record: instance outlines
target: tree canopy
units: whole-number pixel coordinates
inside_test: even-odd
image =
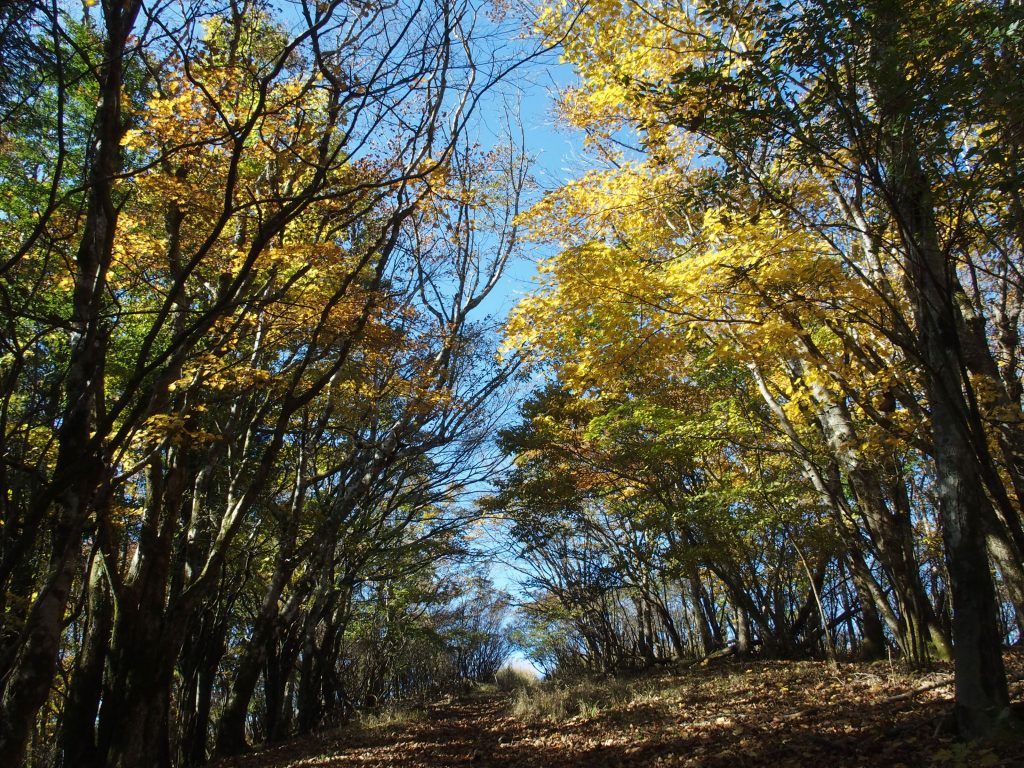
[[[47,3],[16,0],[0,8],[0,764],[16,766],[196,766],[271,741],[335,725],[381,702],[426,698],[495,676],[515,646],[553,673],[632,670],[725,652],[773,657],[898,657],[913,667],[948,658],[955,664],[957,727],[968,738],[1021,729],[1011,705],[1001,649],[1024,638],[1024,365],[1022,359],[1024,208],[1021,192],[1024,10],[1018,3],[898,0],[546,1],[528,9],[436,0]],[[512,110],[494,130],[495,93],[530,55],[516,13],[577,75],[557,99],[560,122],[585,136],[588,170],[541,195]],[[506,319],[487,315],[509,265],[525,253],[540,258],[537,282]],[[507,546],[520,593],[496,585],[481,554],[486,531]]]
[[[1020,637],[1022,564],[1020,457],[1020,133],[1019,128],[1020,8],[995,3],[728,2],[695,3],[544,3],[536,21],[540,33],[560,42],[580,81],[561,97],[563,120],[586,131],[595,169],[549,194],[525,216],[531,237],[556,251],[541,267],[540,286],[512,314],[507,347],[527,350],[549,370],[555,389],[532,403],[507,446],[520,463],[498,497],[519,515],[550,514],[536,497],[567,482],[573,513],[597,518],[603,534],[658,520],[646,556],[657,559],[658,599],[645,595],[645,580],[614,567],[617,581],[587,597],[589,609],[629,626],[614,639],[642,656],[650,638],[649,607],[661,616],[658,635],[674,637],[680,616],[704,642],[716,636],[707,594],[709,580],[726,594],[716,615],[729,617],[737,643],[747,645],[750,624],[765,647],[815,646],[830,654],[841,630],[846,648],[875,654],[891,641],[913,663],[951,654],[957,666],[957,718],[964,733],[978,736],[1007,719],[1010,710],[1000,646]],[[573,547],[581,556],[614,558],[618,540]],[[523,553],[563,546],[557,536],[540,544],[521,537]],[[560,589],[546,582],[538,592],[537,611]],[[609,594],[642,600],[635,607],[608,605]],[[585,611],[571,625],[585,637]]]

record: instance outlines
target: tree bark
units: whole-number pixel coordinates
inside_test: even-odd
[[[887,645],[884,632],[884,627],[876,605],[874,594],[870,588],[865,582],[863,575],[855,572],[853,567],[849,567],[851,578],[860,608],[860,618],[861,640],[860,657],[866,660],[873,660],[883,658],[886,652]]]
[[[102,765],[97,751],[96,732],[96,720],[99,709],[103,684],[103,673],[113,625],[113,600],[101,561],[103,554],[98,552],[94,555],[89,571],[88,593],[86,610],[87,626],[81,649],[78,654],[61,723],[60,738],[61,765],[71,768],[87,768]]]
[[[996,602],[986,549],[984,520],[994,515],[979,467],[979,442],[986,440],[977,415],[960,345],[958,311],[953,290],[953,262],[940,246],[930,185],[917,153],[919,144],[913,87],[904,73],[906,57],[901,54],[901,11],[897,4],[878,2],[872,4],[871,78],[879,114],[885,172],[874,179],[888,199],[903,244],[931,418],[938,503],[953,604],[953,626],[956,714],[961,734],[970,738],[986,736],[1003,718],[1010,719],[1009,697],[996,616]]]
[[[242,753],[248,749],[245,734],[245,719],[261,673],[267,659],[270,644],[276,641],[275,631],[280,625],[279,599],[294,569],[288,551],[282,551],[256,620],[239,662],[229,695],[217,727],[216,754],[220,756],[230,756]],[[305,591],[295,593],[290,598],[284,612],[286,626],[296,613]]]
[[[902,626],[898,638],[903,653],[912,664],[926,663],[929,657],[928,642],[932,642],[942,657],[949,658],[952,650],[940,627],[919,575],[919,566],[913,548],[913,533],[910,526],[909,509],[900,510],[894,499],[887,503],[882,479],[878,468],[867,462],[856,447],[860,442],[847,408],[822,386],[812,380],[811,389],[818,408],[817,416],[828,445],[845,472],[879,558],[885,567],[897,597]]]
[[[103,485],[107,467],[100,436],[94,433],[103,394],[103,374],[108,332],[103,307],[106,298],[106,275],[112,259],[114,234],[118,213],[114,198],[115,180],[121,169],[120,141],[123,134],[122,95],[126,45],[140,7],[138,0],[112,0],[104,5],[105,38],[99,72],[100,99],[95,112],[93,161],[89,171],[86,216],[77,256],[71,325],[73,330],[68,372],[64,387],[66,404],[59,427],[57,460],[50,484],[33,500],[34,515],[54,515],[58,519],[53,537],[46,580],[28,616],[15,661],[0,704],[0,765],[17,766],[22,762],[36,713],[46,700],[55,672],[64,615],[74,576],[80,571],[82,559],[82,534],[99,488]]]

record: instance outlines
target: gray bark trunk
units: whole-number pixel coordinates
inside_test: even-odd
[[[1010,718],[1008,690],[996,617],[996,601],[986,550],[984,520],[994,515],[979,468],[979,446],[985,439],[971,396],[960,345],[958,311],[953,292],[953,264],[940,247],[930,186],[919,157],[914,95],[903,69],[900,9],[890,3],[872,3],[876,15],[872,30],[871,73],[882,135],[885,173],[875,180],[888,198],[903,245],[930,410],[938,502],[953,603],[953,627],[956,715],[962,735],[972,738],[988,735],[1002,718]]]
[[[35,514],[57,516],[46,581],[27,618],[18,653],[0,705],[0,764],[11,766],[21,765],[37,711],[46,700],[55,673],[63,618],[74,576],[81,568],[82,533],[98,488],[103,485],[106,467],[99,436],[93,434],[103,393],[103,371],[108,331],[102,306],[106,300],[106,274],[111,262],[117,210],[114,200],[114,183],[121,166],[123,68],[127,41],[141,5],[135,0],[119,0],[104,5],[105,41],[99,76],[100,100],[96,108],[93,162],[89,172],[89,191],[83,234],[77,255],[71,326],[73,330],[69,368],[65,386],[66,405],[59,428],[57,461],[50,485],[34,501]]]
[[[113,623],[113,602],[100,558],[104,556],[98,552],[94,557],[89,572],[87,607],[88,624],[75,667],[61,725],[60,740],[61,764],[69,768],[86,768],[100,765],[96,740],[96,719],[102,694],[103,674]]]

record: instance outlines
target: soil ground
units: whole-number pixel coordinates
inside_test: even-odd
[[[482,692],[438,702],[421,711],[385,718],[370,718],[318,737],[298,740],[220,763],[218,768],[363,768],[404,767],[561,768],[571,766],[702,766],[708,768],[778,768],[782,766],[884,766],[912,768],[919,766],[1024,766],[1024,743],[1012,741],[994,745],[963,745],[949,732],[952,692],[950,669],[940,666],[926,674],[910,675],[886,663],[829,665],[823,662],[735,661],[714,666],[664,671],[627,680],[592,681],[574,688],[547,685],[521,693]],[[1012,696],[1019,710],[1024,694],[1024,653],[1008,653]]]

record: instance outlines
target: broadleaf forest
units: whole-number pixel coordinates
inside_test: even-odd
[[[0,23],[0,766],[38,768],[249,766],[1022,765],[1024,723],[1024,340],[1024,5],[1007,0],[4,0]],[[561,135],[572,157],[550,154]]]

